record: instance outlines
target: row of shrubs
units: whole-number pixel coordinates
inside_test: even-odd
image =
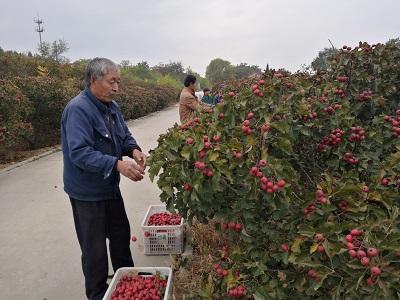
[[[53,61],[12,52],[0,53],[0,159],[4,160],[5,155],[15,151],[30,150],[53,145],[59,143],[59,132],[61,115],[66,104],[84,88],[83,81],[84,65],[80,63],[68,64],[60,64]],[[164,108],[178,100],[178,91],[175,87],[153,83],[139,82],[124,76],[121,81],[121,91],[116,98],[126,119],[133,119]]]

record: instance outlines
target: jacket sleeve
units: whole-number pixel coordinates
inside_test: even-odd
[[[78,106],[70,106],[65,121],[65,133],[68,146],[70,159],[74,164],[85,171],[103,174],[105,179],[110,176],[117,160],[116,157],[104,154],[99,151],[94,149],[95,140],[94,139],[93,128],[84,110]]]
[[[183,98],[183,104],[188,107],[192,109],[193,110],[195,110],[199,108],[200,106],[199,102],[193,97],[188,96],[185,96],[184,100]]]

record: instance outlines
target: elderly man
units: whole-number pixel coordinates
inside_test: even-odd
[[[108,238],[111,261],[114,271],[121,267],[130,267],[134,265],[130,249],[130,226],[119,187],[120,173],[133,181],[139,181],[143,179],[146,157],[131,134],[124,120],[118,105],[113,99],[118,90],[120,79],[118,66],[110,60],[103,58],[96,58],[88,63],[85,74],[86,89],[69,102],[62,115],[61,134],[64,165],[64,190],[69,196],[72,208],[76,232],[82,253],[82,267],[85,279],[86,296],[91,300],[102,299],[107,288],[108,260],[106,239]],[[133,160],[122,161],[122,156],[130,156]]]
[[[211,107],[203,107],[197,99],[195,95],[196,77],[192,75],[187,75],[184,81],[184,87],[182,90],[180,95],[179,108],[180,121],[183,123],[192,117],[195,111],[213,112]]]

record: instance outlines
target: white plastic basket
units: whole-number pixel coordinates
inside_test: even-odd
[[[155,213],[167,212],[166,205],[150,205],[141,225],[143,233],[144,245],[144,253],[147,255],[157,255],[180,254],[183,252],[184,240],[184,220],[182,217],[180,225],[171,225],[161,226],[147,225],[150,217]],[[145,232],[149,233],[148,237],[144,236]]]
[[[163,300],[168,300],[170,296],[171,291],[172,279],[172,269],[167,267],[124,267],[117,270],[102,300],[111,300],[111,297],[116,288],[117,285],[120,279],[125,275],[133,273],[134,274],[146,273],[150,273],[154,275],[158,272],[162,275],[167,277],[167,283]],[[152,275],[143,275],[145,277]]]

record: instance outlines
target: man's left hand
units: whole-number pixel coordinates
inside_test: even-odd
[[[147,159],[146,155],[137,149],[134,149],[132,155],[133,158],[139,166],[141,166],[144,170],[146,166],[146,159]]]

